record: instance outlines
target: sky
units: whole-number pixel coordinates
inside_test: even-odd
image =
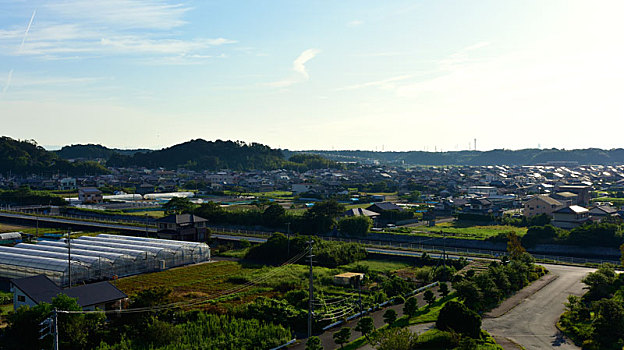
[[[287,1],[61,0],[0,0],[0,134],[18,139],[33,139],[48,148],[80,143],[92,143],[121,148],[161,148],[197,138],[256,142],[293,150],[350,150],[405,151],[410,150],[449,151],[473,149],[488,149],[623,147],[624,107],[624,5],[622,1],[533,0]]]

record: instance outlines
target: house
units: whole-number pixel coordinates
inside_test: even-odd
[[[87,203],[102,203],[103,201],[103,196],[101,191],[96,188],[92,187],[87,187],[83,188],[79,188],[79,201],[86,204]]]
[[[158,228],[157,235],[159,238],[186,241],[191,241],[202,242],[208,239],[206,224],[207,220],[198,216],[190,214],[182,214],[178,215],[170,215],[156,220]]]
[[[60,180],[59,185],[59,190],[65,191],[70,190],[75,190],[77,186],[75,178],[64,178]]]
[[[353,208],[342,213],[342,216],[346,217],[357,216],[364,216],[369,217],[372,219],[374,219],[380,215],[379,213],[371,211],[366,209],[360,208]]]
[[[602,221],[608,218],[615,218],[619,219],[620,217],[617,211],[617,209],[612,207],[608,205],[601,205],[593,207],[589,210],[589,214],[592,220],[597,221]]]
[[[121,309],[122,302],[127,299],[127,295],[108,282],[101,282],[73,287],[66,289],[62,289],[46,276],[42,275],[33,276],[11,280],[11,290],[14,299],[13,302],[15,311],[22,306],[26,305],[32,307],[44,302],[51,303],[52,299],[61,293],[73,298],[76,298],[79,305],[85,310],[93,310],[97,309],[106,310],[116,310]]]
[[[333,279],[334,284],[339,285],[349,286],[350,285],[357,286],[358,282],[362,280],[365,276],[364,273],[345,272],[347,273],[342,273],[334,276]]]
[[[561,202],[563,204],[567,206],[572,205],[579,205],[579,197],[577,194],[570,192],[556,192],[551,195],[552,198],[557,200]]]
[[[589,221],[589,210],[583,207],[575,205],[567,206],[568,207],[561,208],[553,212],[553,218],[552,225],[560,228],[569,229],[577,227]]]
[[[472,186],[468,188],[467,193],[485,197],[495,196],[498,195],[498,190],[496,187],[490,186]]]
[[[403,212],[405,210],[401,207],[393,203],[389,202],[381,202],[379,203],[375,203],[365,209],[371,211],[378,213],[381,213],[385,211],[392,211],[394,210]]]
[[[587,206],[590,201],[590,186],[584,185],[560,185],[557,189],[558,192],[570,192],[578,195],[577,203],[578,205]]]
[[[524,204],[524,209],[523,213],[525,217],[531,217],[542,214],[545,214],[551,217],[553,216],[553,212],[566,206],[558,200],[554,199],[547,195],[536,195],[527,200]]]

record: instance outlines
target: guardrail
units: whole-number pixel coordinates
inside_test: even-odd
[[[274,348],[269,349],[271,350],[277,350],[285,348],[292,344],[296,342],[296,338],[293,338],[293,339],[286,343]]]

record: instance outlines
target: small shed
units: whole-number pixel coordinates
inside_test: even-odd
[[[360,281],[364,278],[365,274],[364,273],[346,272],[347,273],[342,273],[334,276],[334,284],[347,286],[350,285],[354,285],[358,282],[356,281]]]

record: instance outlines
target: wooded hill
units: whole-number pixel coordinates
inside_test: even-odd
[[[146,153],[151,151],[147,149],[133,149],[129,150],[119,149],[113,149],[97,144],[75,144],[77,145],[64,146],[59,150],[54,152],[60,157],[68,160],[72,159],[91,160],[96,160],[101,159],[106,160],[116,153],[124,155],[133,155],[136,153]]]
[[[103,174],[108,173],[107,169],[101,165],[95,162],[71,162],[61,159],[57,154],[47,151],[33,140],[15,140],[9,137],[0,137],[0,173],[4,174],[23,175],[37,174],[46,175],[58,173],[71,176]]]
[[[340,164],[317,155],[301,155],[293,156],[290,160],[286,160],[281,150],[257,143],[246,143],[239,141],[208,141],[201,139],[196,139],[164,149],[145,153],[136,153],[130,156],[114,153],[107,161],[107,166],[118,167],[139,167],[156,168],[161,167],[169,169],[185,168],[196,170],[215,170],[220,169],[247,170],[296,169],[304,171],[309,169],[326,168],[341,168]]]

